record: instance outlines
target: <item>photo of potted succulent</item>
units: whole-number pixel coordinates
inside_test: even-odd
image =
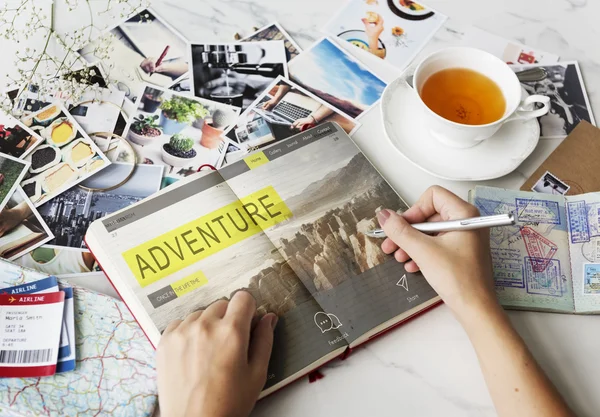
[[[170,135],[180,133],[185,127],[190,125],[198,119],[202,119],[208,115],[209,113],[208,109],[196,101],[182,97],[177,96],[173,96],[169,99],[163,101],[160,105],[161,111],[161,125],[165,134]]]
[[[202,134],[201,138],[200,143],[203,147],[210,149],[216,149],[223,140],[222,135],[224,126],[226,126],[228,122],[226,115],[220,110],[214,110],[212,118],[212,122],[210,123],[205,122],[202,127]]]
[[[136,117],[135,116],[130,128],[128,136],[131,141],[142,146],[146,145],[162,135],[161,127],[158,123],[159,115],[149,116],[140,115]]]
[[[193,148],[194,142],[192,138],[179,134],[175,134],[170,138],[169,142],[163,145],[162,152],[162,158],[165,163],[172,166],[177,167],[185,165],[191,162],[196,157],[197,153]]]

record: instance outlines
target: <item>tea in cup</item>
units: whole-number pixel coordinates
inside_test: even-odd
[[[550,110],[550,97],[535,94],[522,100],[522,91],[520,82],[510,67],[500,59],[484,51],[474,48],[458,47],[445,49],[434,53],[422,61],[415,70],[413,81],[414,87],[426,112],[425,123],[434,137],[448,146],[466,148],[473,146],[495,134],[505,122],[517,120],[529,120],[545,115]],[[535,108],[535,104],[541,104],[542,108]]]

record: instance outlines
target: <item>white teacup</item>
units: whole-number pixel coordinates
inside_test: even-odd
[[[506,104],[504,115],[499,119],[491,123],[480,125],[470,125],[458,123],[446,119],[429,109],[421,99],[426,115],[424,120],[432,135],[446,145],[459,148],[466,148],[471,147],[494,135],[504,123],[517,120],[529,120],[547,114],[550,108],[550,98],[542,95],[531,95],[522,101],[522,91],[520,82],[512,69],[500,59],[489,53],[478,49],[465,47],[454,47],[441,50],[432,54],[423,60],[417,67],[414,74],[413,83],[415,89],[420,98],[423,85],[430,76],[442,70],[452,68],[467,68],[478,72],[495,81],[503,93]],[[535,109],[534,103],[541,103],[543,108]]]

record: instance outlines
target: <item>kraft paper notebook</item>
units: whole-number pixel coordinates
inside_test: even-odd
[[[260,313],[275,312],[279,317],[268,380],[262,395],[266,395],[375,336],[439,302],[439,298],[421,275],[406,273],[402,265],[380,250],[380,240],[365,237],[364,232],[377,227],[376,212],[383,207],[403,211],[407,206],[336,123],[327,123],[273,145],[214,172],[191,176],[136,204],[93,223],[86,234],[86,243],[155,347],[167,324],[224,297],[228,298],[239,289],[246,289],[255,297]]]
[[[585,314],[600,314],[600,193],[591,193],[571,196],[553,195],[488,187],[476,187],[470,194],[470,199],[479,209],[482,215],[489,215],[513,212],[517,221],[514,226],[490,228],[490,242],[496,293],[502,305],[507,308]]]

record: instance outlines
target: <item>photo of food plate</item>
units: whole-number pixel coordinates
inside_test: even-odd
[[[41,145],[32,152],[26,159],[31,162],[30,173],[37,174],[46,170],[61,162],[62,156],[60,149],[52,145]]]
[[[65,160],[72,165],[78,167],[82,167],[84,164],[95,156],[95,152],[91,146],[80,139],[78,139],[63,149],[63,153],[65,156]]]
[[[28,175],[21,184],[25,192],[36,207],[53,198],[109,165],[110,161],[84,131],[69,112],[61,104],[55,103],[47,106],[30,115],[25,116],[21,120],[25,126],[38,130],[43,142],[31,153],[25,159],[30,165]]]
[[[388,0],[388,4],[392,12],[398,16],[405,19],[412,20],[424,20],[429,18],[433,16],[434,12],[432,10],[421,4],[410,0]]]
[[[70,121],[66,117],[62,117],[54,120],[42,133],[42,137],[47,138],[50,143],[56,146],[61,147],[66,145],[70,143],[76,137],[77,133],[76,129]]]

